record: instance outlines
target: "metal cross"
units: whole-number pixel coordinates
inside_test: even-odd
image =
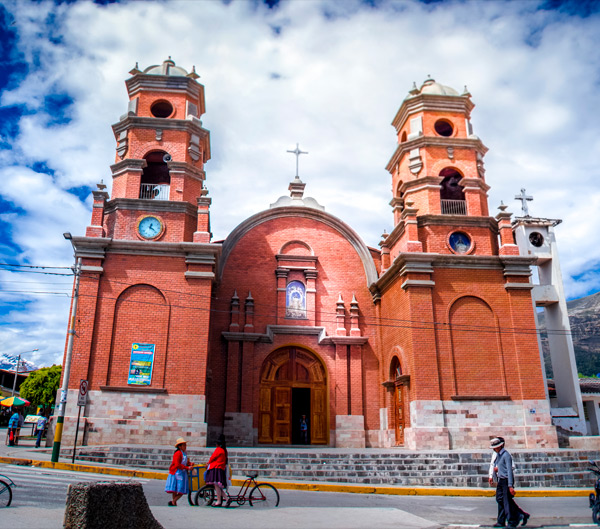
[[[298,170],[298,161],[300,154],[308,154],[308,152],[302,151],[299,149],[299,145],[297,142],[296,149],[294,150],[287,150],[288,153],[291,153],[296,155],[296,177],[299,177]]]
[[[522,211],[524,216],[529,217],[529,213],[527,203],[527,201],[532,201],[534,197],[528,196],[527,197],[526,192],[525,188],[521,188],[521,194],[516,196],[515,197],[516,200],[520,200],[522,203]]]

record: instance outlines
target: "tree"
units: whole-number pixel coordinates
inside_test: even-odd
[[[53,405],[56,399],[56,395],[59,387],[62,369],[61,365],[52,365],[54,366],[39,369],[30,373],[27,378],[20,386],[20,396],[28,400],[33,404],[38,406],[49,407]]]

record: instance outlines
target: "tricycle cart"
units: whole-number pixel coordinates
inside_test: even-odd
[[[189,484],[188,501],[191,506],[195,506],[197,505],[194,501],[192,493],[197,493],[201,488],[205,486],[204,475],[207,465],[205,464],[200,464],[198,465],[194,465],[192,469],[189,472]]]

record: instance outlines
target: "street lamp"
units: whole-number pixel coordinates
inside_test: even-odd
[[[62,235],[65,239],[70,241],[75,252],[76,263],[74,268],[75,280],[71,312],[71,319],[69,328],[66,354],[63,369],[63,377],[55,431],[53,449],[51,460],[53,462],[58,462],[59,458],[67,399],[71,362],[73,347],[73,341],[75,334],[75,325],[78,300],[79,284],[82,261],[81,258],[76,256],[76,250],[71,233],[67,232]]]
[[[18,354],[17,358],[17,362],[15,372],[12,391],[11,396],[14,396],[16,388],[17,378],[18,378],[19,366],[21,357],[22,356],[20,355],[38,351],[40,350],[37,348],[32,350],[23,352]]]

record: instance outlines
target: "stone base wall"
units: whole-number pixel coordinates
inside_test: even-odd
[[[366,430],[366,448],[389,448],[395,446],[395,430]]]
[[[253,414],[249,413],[242,413],[226,412],[224,419],[224,428],[223,433],[227,441],[228,446],[253,446],[256,444],[257,432],[253,427]]]
[[[341,448],[366,448],[364,421],[364,415],[336,415],[335,446]]]
[[[570,448],[581,450],[596,450],[600,451],[600,436],[569,436],[569,442]]]
[[[416,450],[479,449],[488,448],[490,439],[500,434],[507,440],[507,446],[513,449],[558,448],[558,443],[556,430],[551,421],[549,406],[546,400],[516,401],[414,401],[410,403],[410,419],[411,427],[405,430],[405,448]]]
[[[130,392],[89,391],[87,404],[82,411],[77,445],[96,445],[132,444],[147,445],[172,445],[179,436],[187,439],[190,446],[198,447],[206,446],[207,428],[205,421],[205,395],[176,395]],[[78,390],[69,390],[62,437],[63,444],[72,446],[74,442],[78,411],[77,400]],[[53,422],[48,439],[53,440],[55,424]]]

